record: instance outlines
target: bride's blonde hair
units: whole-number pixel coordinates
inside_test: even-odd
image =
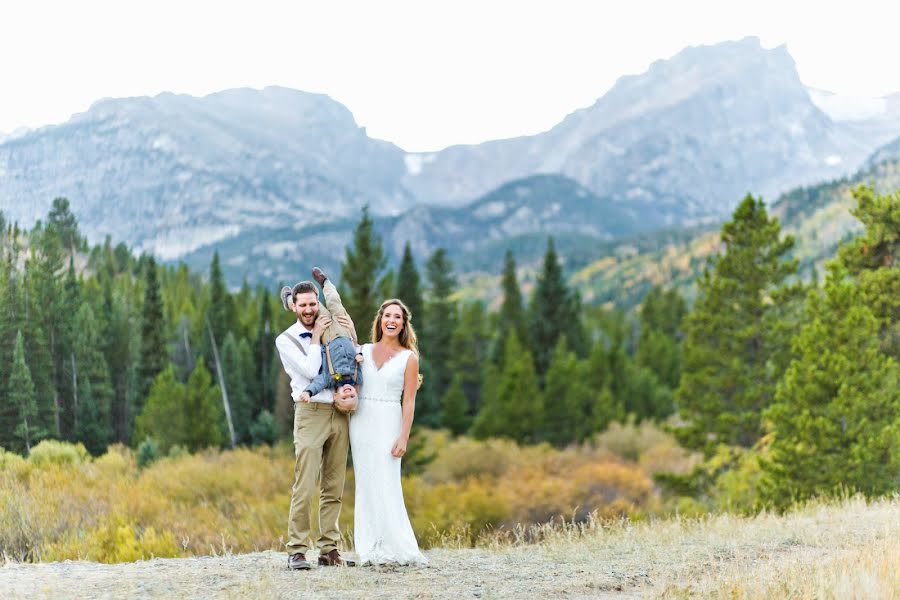
[[[394,305],[398,306],[403,314],[403,326],[399,335],[398,339],[402,347],[412,350],[418,357],[419,353],[417,342],[417,336],[411,321],[412,317],[408,307],[399,299],[388,299],[382,303],[374,319],[372,326],[371,338],[374,343],[380,341],[383,336],[381,325],[381,321],[385,311],[388,307]]]
[[[383,336],[383,332],[381,327],[381,323],[385,310],[390,306],[395,305],[399,307],[403,315],[403,325],[399,335],[398,340],[403,348],[409,349],[419,358],[419,352],[417,344],[417,336],[414,328],[412,324],[412,316],[408,307],[400,300],[396,298],[385,300],[381,305],[372,324],[371,339],[373,343],[379,342]],[[422,386],[423,378],[421,372],[418,377],[418,381],[417,388]]]

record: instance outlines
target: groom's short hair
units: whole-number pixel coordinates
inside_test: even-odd
[[[310,281],[301,281],[293,286],[292,291],[292,297],[296,302],[297,295],[305,293],[312,293],[318,296],[318,291],[314,284]]]

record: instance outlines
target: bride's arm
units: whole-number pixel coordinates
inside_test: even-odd
[[[393,447],[391,453],[395,457],[402,457],[406,451],[414,415],[415,407],[415,398],[418,385],[419,371],[419,364],[418,357],[412,352],[407,361],[404,378],[404,386],[402,400],[402,419],[400,435]]]

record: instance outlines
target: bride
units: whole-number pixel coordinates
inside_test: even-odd
[[[406,452],[414,414],[416,392],[420,382],[417,340],[408,309],[401,300],[391,299],[382,304],[373,323],[372,344],[363,345],[363,374],[357,409],[350,420],[350,436],[355,478],[354,545],[362,564],[382,564],[425,565],[427,560],[419,549],[406,511],[401,484],[401,459]]]

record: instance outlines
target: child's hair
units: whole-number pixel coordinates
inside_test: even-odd
[[[412,316],[407,306],[400,299],[389,299],[382,303],[373,321],[371,337],[373,343],[380,341],[383,336],[382,330],[380,324],[386,308],[392,305],[398,305],[403,313],[404,321],[403,327],[399,335],[399,341],[402,347],[412,350],[418,357],[419,353],[417,342],[417,336],[411,322]]]
[[[308,281],[301,281],[293,286],[291,300],[296,301],[297,294],[306,293],[314,293],[318,298],[318,290],[312,282]]]

